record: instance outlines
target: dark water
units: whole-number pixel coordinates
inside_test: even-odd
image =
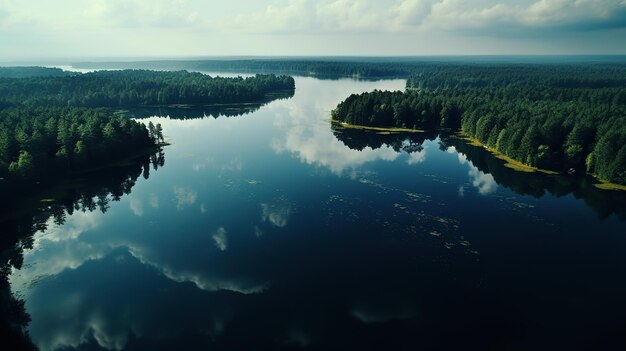
[[[298,78],[295,97],[274,101],[239,117],[197,118],[209,113],[183,111],[175,118],[153,117],[144,121],[160,122],[171,144],[151,160],[145,159],[112,181],[119,186],[96,183],[100,190],[76,190],[75,198],[65,200],[72,213],[57,207],[54,217],[40,208],[37,212],[46,224],[26,242],[22,265],[9,278],[14,296],[24,299],[31,339],[42,350],[129,350],[392,349],[487,349],[507,350],[602,349],[626,346],[626,195],[594,189],[589,180],[518,173],[507,168],[483,150],[442,135],[382,135],[333,129],[328,121],[330,109],[351,93],[380,89],[403,90],[403,80],[371,82]]]

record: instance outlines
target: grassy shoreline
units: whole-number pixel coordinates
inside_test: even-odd
[[[554,171],[530,166],[509,157],[496,150],[485,145],[478,140],[467,135],[459,131],[456,136],[466,141],[471,145],[484,148],[497,158],[506,162],[505,166],[514,170],[528,173],[539,172],[550,175],[557,175],[562,173]],[[610,191],[626,191],[626,185],[609,182],[598,177],[596,175],[590,174],[598,183],[592,184],[597,188]]]
[[[599,183],[594,184],[595,187],[603,190],[614,191],[626,191],[626,185],[622,185],[620,184],[614,183],[604,180],[601,179],[595,176],[593,176],[595,180],[597,180]]]
[[[407,128],[395,127],[376,127],[359,125],[355,125],[333,119],[330,119],[331,124],[337,125],[342,128],[349,129],[371,131],[378,132],[382,134],[403,133],[421,133],[425,132],[424,130]]]
[[[504,167],[510,168],[517,171],[529,173],[538,172],[550,175],[556,175],[561,173],[528,165],[527,165],[504,154],[493,148],[489,147],[482,143],[477,139],[471,137],[461,132],[457,133],[457,135],[460,138],[466,141],[473,146],[482,147],[490,153],[495,157],[506,162]]]

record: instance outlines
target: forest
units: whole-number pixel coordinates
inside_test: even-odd
[[[219,104],[263,101],[269,93],[281,90],[295,90],[294,78],[286,76],[262,75],[246,78],[231,78],[211,77],[207,75],[182,71],[173,72],[138,70],[125,70],[123,71],[100,71],[63,77],[32,77],[20,79],[0,78],[0,107],[20,106],[31,107],[51,106],[60,107],[123,107],[180,104]]]
[[[0,67],[0,78],[18,78],[41,77],[62,77],[76,75],[77,73],[65,71],[59,68],[52,68],[32,66],[26,66],[22,67]]]
[[[407,81],[407,90],[403,92],[378,91],[350,96],[332,111],[333,119],[357,125],[457,130],[504,154],[529,166],[565,172],[587,172],[603,180],[626,185],[626,65],[599,65],[526,65],[458,66],[440,67],[437,71],[413,76]]]
[[[154,146],[163,140],[161,126],[145,125],[121,116],[114,116],[107,109],[63,108],[12,108],[0,110],[0,191],[5,195],[30,184],[47,183],[70,173],[92,167],[102,166],[128,156],[129,150],[140,151]]]
[[[0,189],[3,194],[17,193],[31,184],[47,183],[71,173],[108,164],[129,156],[129,152],[138,152],[165,142],[161,125],[145,125],[120,114],[114,113],[113,108],[140,106],[163,106],[173,104],[200,105],[266,101],[273,99],[272,94],[285,90],[293,92],[294,78],[283,76],[263,75],[247,78],[214,78],[198,73],[180,72],[160,72],[140,70],[114,71],[105,71],[83,74],[61,74],[55,69],[35,67],[19,67],[15,68],[3,68],[2,72],[7,76],[23,78],[0,78]]]
[[[590,72],[594,75],[601,74],[609,77],[610,71],[617,66],[625,66],[622,58],[609,56],[591,57],[527,57],[523,58],[505,57],[444,57],[325,57],[245,58],[192,60],[163,60],[122,62],[84,62],[74,63],[72,67],[90,69],[133,69],[176,70],[263,73],[297,75],[336,79],[343,77],[354,77],[368,79],[395,78],[405,78],[422,75],[436,75],[442,72],[453,78],[449,73],[456,70],[487,70],[495,66],[497,70],[515,63],[513,70],[519,75],[524,72],[518,68],[527,66],[526,72],[531,71],[537,66],[548,66],[553,70],[552,75]],[[542,72],[549,73],[547,69]]]

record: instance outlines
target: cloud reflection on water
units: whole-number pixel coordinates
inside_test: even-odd
[[[470,162],[465,155],[457,151],[455,147],[452,146],[447,149],[447,153],[456,153],[460,164],[463,165],[467,164],[469,168],[468,174],[470,178],[470,182],[472,186],[478,190],[479,194],[484,195],[488,195],[494,193],[498,187],[497,183],[492,175],[485,173],[481,171]],[[464,196],[464,190],[459,190],[459,196]]]

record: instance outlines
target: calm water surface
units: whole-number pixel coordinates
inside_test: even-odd
[[[140,177],[117,201],[109,201],[104,212],[94,205],[66,214],[65,221],[50,219],[46,229],[34,234],[32,249],[25,250],[23,267],[10,276],[12,293],[23,299],[31,320],[28,328],[31,338],[42,351],[59,350],[358,349],[442,349],[459,347],[504,350],[579,349],[618,345],[626,340],[626,219],[623,194],[596,191],[587,180],[520,174],[506,168],[482,150],[442,135],[378,135],[336,130],[329,125],[329,111],[350,94],[378,89],[403,90],[404,80],[372,81],[297,79],[294,97],[275,101],[237,117],[204,117],[201,111],[183,110],[171,115],[182,119],[154,116],[144,120],[161,123],[171,145],[164,149],[164,160],[156,171],[148,164],[149,178]]]

